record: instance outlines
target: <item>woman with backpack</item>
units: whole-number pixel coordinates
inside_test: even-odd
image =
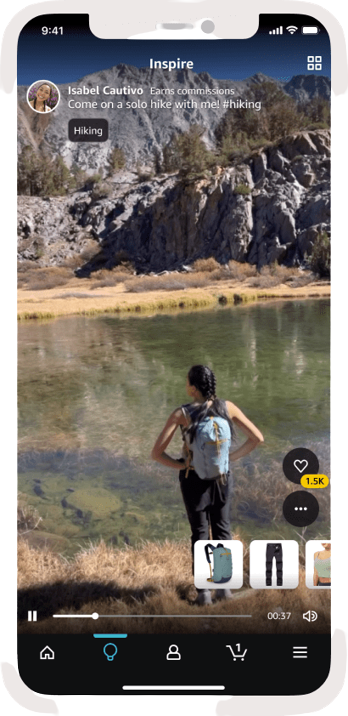
[[[220,539],[231,540],[230,525],[230,511],[233,482],[229,464],[248,454],[260,443],[264,441],[262,434],[233,402],[221,400],[216,397],[216,378],[209,366],[195,365],[190,370],[187,377],[186,390],[192,402],[176,409],[169,417],[152,450],[151,457],[164,465],[178,470],[181,489],[192,533],[191,539],[192,557],[196,540],[209,540],[209,524],[211,525],[212,539]],[[184,443],[182,459],[174,459],[165,452],[179,425]],[[240,447],[230,453],[229,450],[234,432],[234,423],[248,437]],[[211,604],[211,590],[198,590],[197,604]],[[228,598],[232,596],[230,590],[218,589],[217,598]]]

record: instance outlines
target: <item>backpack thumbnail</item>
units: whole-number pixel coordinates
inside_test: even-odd
[[[220,543],[215,547],[211,544],[207,544],[204,548],[207,560],[209,564],[210,572],[210,578],[207,578],[207,581],[219,584],[227,582],[232,578],[232,554],[229,548],[224,547],[222,543]],[[209,548],[212,552],[214,564],[213,571],[212,570],[209,552]]]

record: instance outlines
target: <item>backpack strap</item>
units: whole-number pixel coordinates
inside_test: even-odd
[[[209,564],[212,562],[210,562],[210,558],[209,551],[208,553],[209,547],[212,551],[216,548],[211,544],[210,543],[206,545],[205,545],[204,549],[205,551],[206,557]]]
[[[185,437],[188,428],[191,421],[191,413],[190,408],[191,404],[186,404],[181,406],[181,409],[186,421],[188,424],[186,427],[181,425],[181,430],[182,438],[184,445],[184,450],[189,458],[189,462],[186,468],[185,474],[185,478],[187,478],[190,470],[194,469],[191,465],[192,456],[192,452],[190,451],[187,443]]]
[[[204,547],[204,548],[207,560],[209,565],[210,573],[210,578],[207,579],[207,581],[212,582],[214,581],[213,577],[211,564],[209,552],[209,547],[212,551],[216,548],[211,544],[209,544]]]

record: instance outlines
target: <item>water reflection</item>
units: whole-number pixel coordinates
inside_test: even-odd
[[[254,306],[171,316],[161,316],[123,320],[117,317],[79,318],[61,319],[48,324],[23,324],[19,329],[19,444],[22,449],[35,446],[40,450],[59,445],[81,448],[101,447],[124,454],[147,458],[151,445],[169,412],[186,400],[184,387],[187,370],[193,363],[208,363],[215,371],[218,383],[218,394],[235,402],[265,433],[265,447],[283,439],[311,438],[328,433],[329,339],[329,301],[313,301]],[[318,419],[307,423],[306,415],[316,413]]]

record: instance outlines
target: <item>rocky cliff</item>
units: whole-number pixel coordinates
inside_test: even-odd
[[[120,251],[126,252],[139,272],[175,269],[200,257],[214,256],[222,264],[231,259],[250,262],[259,266],[275,261],[289,265],[302,263],[305,253],[310,254],[315,237],[322,231],[330,232],[330,130],[316,130],[289,135],[276,145],[254,153],[249,159],[236,166],[217,170],[210,178],[186,185],[178,180],[177,175],[165,175],[141,183],[129,172],[120,173],[109,196],[94,201],[92,191],[83,191],[57,198],[19,197],[18,227],[20,260],[33,258],[41,265],[62,264],[69,256],[79,254],[94,241],[98,252],[96,258],[86,263],[81,255],[80,275],[86,275],[96,268],[113,268]]]

